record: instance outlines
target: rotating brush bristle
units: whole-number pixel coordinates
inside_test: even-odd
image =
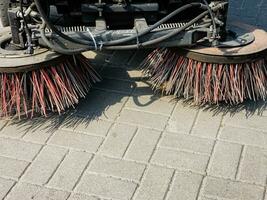
[[[0,90],[1,100],[1,117],[5,117],[16,116],[20,118],[22,116],[33,117],[35,113],[39,113],[39,115],[47,116],[49,111],[56,112],[60,114],[68,108],[73,106],[78,103],[79,99],[85,97],[93,83],[100,81],[100,77],[88,62],[88,61],[83,55],[77,55],[73,56],[62,56],[53,62],[45,63],[36,70],[24,72],[8,73],[1,73],[0,78],[1,92]]]
[[[213,104],[217,104],[220,102],[224,102],[232,104],[239,104],[247,100],[267,100],[267,60],[263,58],[251,61],[251,62],[236,64],[217,64],[197,61],[180,55],[173,49],[155,49],[144,61],[141,65],[146,76],[148,76],[155,90],[161,90],[165,94],[188,99],[192,99],[197,105],[206,103]]]

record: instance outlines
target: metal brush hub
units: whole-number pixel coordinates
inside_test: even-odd
[[[52,60],[56,60],[55,61],[60,59],[60,55],[45,48],[39,47],[35,49],[34,54],[25,54],[25,50],[15,50],[6,48],[6,44],[10,42],[11,40],[11,32],[9,27],[4,28],[0,29],[0,73],[7,73],[22,72],[40,68],[45,66],[45,63],[50,63]]]
[[[234,22],[229,26],[231,30],[240,30],[236,32],[237,36],[232,40],[222,43],[222,45],[217,47],[210,47],[198,45],[198,46],[191,48],[179,49],[178,53],[184,56],[200,62],[222,64],[231,64],[252,62],[256,60],[267,58],[267,32],[258,28],[245,24],[238,22]]]

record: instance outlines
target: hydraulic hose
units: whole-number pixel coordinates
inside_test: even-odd
[[[138,33],[136,36],[132,36],[125,38],[113,41],[103,43],[103,45],[115,45],[128,42],[133,40],[137,38],[137,37],[141,37],[155,29],[175,16],[184,11],[190,8],[194,7],[198,7],[198,6],[203,9],[207,9],[207,8],[204,4],[198,3],[191,3],[186,5],[185,5],[177,9],[159,21],[153,25],[143,31]]]
[[[76,43],[87,45],[89,45],[88,41],[83,41],[75,39],[74,39],[70,37],[65,34],[64,34],[60,31],[51,23],[50,22],[50,21],[46,15],[45,11],[43,9],[41,4],[39,0],[34,0],[36,6],[40,14],[44,21],[50,29],[61,37],[71,42]]]
[[[141,37],[155,29],[162,24],[166,22],[170,19],[182,12],[190,8],[195,7],[199,7],[202,9],[207,9],[207,6],[201,3],[189,3],[191,4],[187,4],[177,9],[156,23],[145,30],[139,33],[138,32],[136,36],[132,36],[125,38],[112,41],[104,42],[100,45],[106,46],[117,45],[132,41],[138,37]],[[41,17],[43,18],[45,22],[48,26],[53,31],[61,37],[71,42],[86,45],[90,45],[93,43],[88,43],[88,41],[75,39],[68,36],[57,29],[49,20],[45,13],[39,0],[34,0],[37,8],[40,13]]]
[[[28,26],[25,16],[23,8],[23,4],[22,0],[19,0],[19,2],[20,10],[24,25],[27,39],[27,45],[28,45],[27,49],[27,53],[31,54],[33,52],[32,47],[32,41],[31,32]]]
[[[125,50],[136,49],[144,47],[152,46],[159,43],[164,41],[178,34],[191,26],[202,18],[209,13],[206,11],[199,15],[184,26],[173,31],[168,34],[158,38],[142,43],[138,44],[130,45],[119,46],[105,47],[105,49],[110,50]]]
[[[204,17],[208,14],[208,11],[205,11],[192,20],[184,26],[172,31],[172,32],[168,34],[150,41],[138,44],[131,45],[117,46],[103,46],[103,49],[108,50],[127,50],[136,49],[149,46],[152,46],[164,41],[176,35],[185,30]],[[86,51],[90,50],[94,50],[94,46],[89,46],[86,48],[77,49],[73,50],[67,49],[61,48],[63,47],[56,46],[53,44],[46,38],[45,33],[45,21],[43,21],[43,24],[41,28],[40,29],[41,37],[48,47],[59,53],[64,54],[77,54]]]
[[[202,0],[207,7],[208,11],[212,21],[213,30],[212,35],[213,39],[215,39],[217,31],[217,29],[215,19],[211,9],[207,1],[206,0]]]
[[[48,48],[52,49],[53,50],[58,53],[67,55],[71,55],[78,54],[89,50],[93,50],[90,47],[86,48],[74,49],[74,50],[62,48],[63,47],[59,47],[59,45],[55,46],[57,45],[52,44],[46,36],[45,33],[46,24],[44,20],[43,20],[42,24],[39,30],[40,32],[41,37],[44,42]]]

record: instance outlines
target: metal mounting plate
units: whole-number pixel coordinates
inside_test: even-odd
[[[181,50],[181,54],[185,55],[185,56],[202,62],[217,63],[232,63],[230,64],[239,63],[245,63],[245,62],[264,57],[267,57],[267,32],[261,29],[239,22],[234,22],[230,24],[230,28],[232,27],[233,30],[242,30],[242,33],[246,32],[254,34],[255,40],[248,44],[243,46],[233,47],[226,46],[220,47],[211,47],[199,46],[191,48],[186,48],[183,50]]]
[[[34,53],[35,54],[30,55],[24,53],[24,50],[9,50],[4,48],[6,42],[10,41],[11,40],[11,36],[10,27],[6,27],[1,29],[0,30],[0,73],[10,73],[20,71],[25,71],[40,67],[40,64],[47,63],[52,60],[57,60],[60,56],[60,55],[45,48],[37,48]]]

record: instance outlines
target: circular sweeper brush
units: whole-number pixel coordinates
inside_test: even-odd
[[[187,99],[192,99],[197,104],[217,104],[220,102],[224,102],[232,104],[238,104],[248,100],[267,100],[267,33],[263,30],[247,25],[240,23],[235,23],[230,26],[232,30],[238,30],[239,34],[234,34],[233,38],[223,43],[218,47],[211,47],[199,46],[188,49],[157,49],[150,54],[144,61],[142,65],[144,72],[150,79],[155,90],[162,90],[164,94],[173,95]]]
[[[22,116],[32,117],[36,113],[46,116],[49,111],[61,113],[67,108],[72,107],[78,103],[78,99],[85,96],[93,83],[100,81],[100,79],[98,75],[90,65],[85,57],[81,55],[69,56],[61,55],[43,48],[39,48],[35,50],[34,54],[29,55],[24,53],[26,51],[10,49],[9,44],[11,40],[10,28],[2,28],[0,32],[0,105],[0,117],[17,116]]]

